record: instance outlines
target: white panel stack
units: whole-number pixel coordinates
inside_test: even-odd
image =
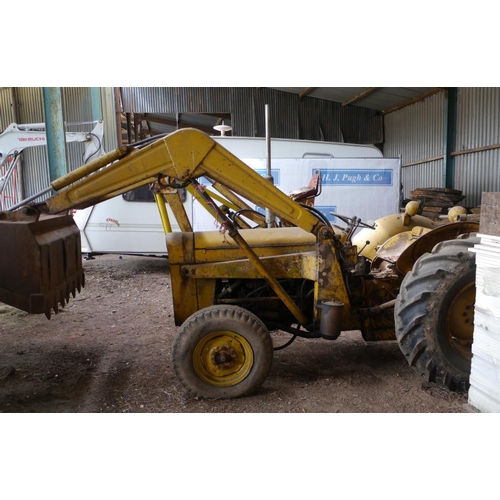
[[[476,293],[474,331],[472,350],[473,355],[472,360],[469,395],[469,403],[482,412],[500,412],[500,237],[482,234],[478,234],[481,241],[470,250],[476,254]]]

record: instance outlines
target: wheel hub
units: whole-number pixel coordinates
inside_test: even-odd
[[[237,355],[235,349],[230,346],[226,345],[217,346],[212,350],[211,355],[211,359],[213,364],[219,368],[224,369],[231,368],[235,363]]]
[[[205,336],[198,344],[194,350],[193,355],[193,366],[200,379],[215,386],[226,387],[237,384],[244,380],[250,372],[252,368],[254,360],[252,347],[244,337],[234,332],[221,330],[213,332]]]
[[[455,297],[450,307],[448,314],[448,336],[454,349],[462,356],[470,360],[472,356],[471,349],[473,339],[474,323],[475,282],[472,282],[462,289]]]

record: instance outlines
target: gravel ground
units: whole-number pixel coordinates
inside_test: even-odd
[[[198,400],[190,397],[174,375],[170,358],[172,342],[178,328],[174,326],[168,260],[163,258],[108,255],[85,261],[86,287],[63,310],[49,321],[43,316],[32,316],[4,305],[0,306],[2,349],[0,357],[0,411],[22,413],[28,412],[61,413],[71,412],[238,413],[474,413],[464,394],[450,393],[425,383],[407,364],[395,341],[371,343],[365,342],[358,331],[344,332],[336,341],[298,339],[287,348],[276,352],[271,373],[259,392],[251,396],[232,400]],[[282,333],[274,335],[275,346],[283,343],[289,338]]]

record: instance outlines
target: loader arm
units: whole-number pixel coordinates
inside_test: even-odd
[[[83,209],[124,193],[137,187],[163,179],[160,183],[170,180],[181,185],[206,175],[235,193],[263,208],[268,208],[281,218],[315,235],[324,224],[308,210],[292,200],[269,182],[264,182],[261,176],[203,132],[193,129],[181,129],[139,150],[133,150],[115,162],[105,165],[103,161],[97,160],[84,166],[52,184],[58,192],[38,207],[44,213],[55,214],[74,209]],[[87,175],[88,171],[96,167],[100,169]]]
[[[206,176],[239,196],[264,209],[269,209],[283,220],[315,235],[321,246],[333,247],[334,231],[305,207],[299,205],[203,132],[193,129],[182,129],[139,149],[124,146],[89,163],[52,182],[55,194],[43,202],[24,206],[18,210],[0,213],[0,252],[3,269],[0,278],[0,301],[32,313],[45,313],[48,318],[53,308],[56,313],[58,304],[64,305],[84,283],[80,251],[80,235],[71,217],[65,215],[69,210],[86,208],[146,184],[155,183],[160,193],[162,186],[185,186],[192,183],[202,197],[206,195],[196,179]],[[213,207],[215,217],[225,228],[260,274],[269,284],[301,324],[306,321],[305,316],[238,232],[236,228],[207,196],[207,205]],[[157,203],[163,197],[157,196]]]

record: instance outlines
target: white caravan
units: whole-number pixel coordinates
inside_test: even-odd
[[[322,191],[315,201],[315,207],[324,213],[329,220],[336,221],[330,212],[360,217],[365,221],[372,220],[399,211],[400,201],[400,159],[385,158],[376,146],[286,139],[271,139],[271,167],[275,185],[286,194],[308,185],[315,171],[321,171]],[[158,210],[148,185],[86,209],[76,211],[73,216],[81,232],[82,252],[88,254],[114,253],[152,255],[167,255],[165,237]],[[266,147],[266,138],[249,138],[226,136],[212,137],[236,156],[265,177],[267,172]],[[195,200],[187,193],[184,206],[194,231],[205,230],[215,230],[217,226],[212,216]],[[175,224],[175,219],[167,206],[171,219],[173,231],[180,230]]]

